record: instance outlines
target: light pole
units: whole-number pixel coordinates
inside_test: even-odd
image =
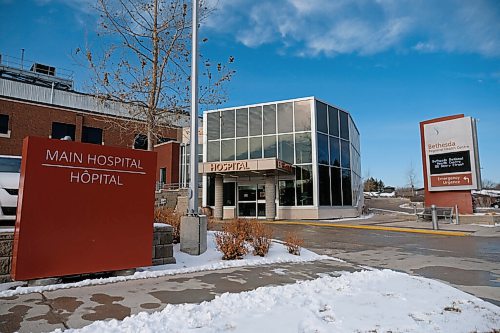
[[[197,216],[198,214],[198,67],[198,0],[192,0],[192,53],[191,76],[191,122],[190,137],[190,175],[189,196],[188,215]]]
[[[191,255],[199,255],[203,253],[207,250],[207,217],[198,214],[198,117],[198,42],[198,0],[192,0],[192,52],[191,75],[191,117],[190,140],[190,166],[189,170],[190,174],[189,195],[189,199],[187,215],[181,217],[180,236],[180,250]]]

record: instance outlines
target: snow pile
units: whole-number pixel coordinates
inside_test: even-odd
[[[485,189],[478,191],[476,190],[472,190],[472,194],[477,194],[489,196],[494,197],[500,197],[500,190],[490,190]]]
[[[284,286],[259,288],[253,291],[234,294],[226,293],[216,297],[213,301],[194,304],[168,305],[163,311],[150,314],[143,312],[120,321],[99,321],[79,330],[68,330],[64,332],[253,332],[454,332],[489,332],[500,328],[500,308],[439,282],[388,270],[377,270],[351,273],[346,273],[339,277],[328,276]]]
[[[380,195],[378,196],[383,197],[394,197],[396,196],[396,192],[392,192],[388,193],[380,193]]]
[[[209,270],[215,270],[234,267],[251,266],[257,266],[276,263],[305,262],[320,260],[335,260],[343,263],[343,260],[323,255],[319,255],[306,249],[301,249],[301,256],[296,256],[288,253],[285,246],[280,241],[273,241],[272,245],[266,257],[253,256],[251,253],[246,255],[242,260],[235,260],[225,261],[221,260],[222,254],[215,249],[215,232],[209,231],[207,236],[207,251],[199,256],[193,256],[180,252],[180,244],[174,245],[174,256],[176,259],[176,264],[153,266],[140,268],[132,275],[93,279],[87,279],[79,282],[30,287],[18,287],[12,290],[1,290],[2,284],[0,286],[0,297],[7,297],[35,292],[53,291],[53,290],[87,286],[150,278]],[[6,288],[7,289],[12,286],[8,284],[3,284]]]

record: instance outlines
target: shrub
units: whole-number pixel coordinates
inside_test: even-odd
[[[248,238],[250,233],[250,226],[247,220],[238,219],[234,219],[229,222],[225,223],[222,228],[224,230],[215,234],[216,248],[223,253],[223,260],[228,260],[241,259],[248,251],[245,242]]]
[[[268,226],[258,221],[256,221],[251,223],[251,240],[250,242],[254,249],[253,254],[263,257],[267,254],[271,245],[271,241],[273,234],[272,229]]]
[[[299,238],[296,232],[287,232],[285,238],[285,246],[286,246],[289,253],[292,254],[296,255],[300,255],[300,249],[304,242],[303,239]]]
[[[159,207],[155,209],[155,221],[159,223],[163,223],[171,225],[173,229],[173,243],[177,243],[180,242],[180,224],[181,216],[171,208]]]

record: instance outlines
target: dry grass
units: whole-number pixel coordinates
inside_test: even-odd
[[[250,228],[247,220],[238,219],[234,219],[224,224],[222,232],[216,232],[215,237],[216,245],[217,249],[223,253],[223,260],[229,260],[240,259],[249,252],[245,242],[249,234],[249,230]]]
[[[273,230],[268,226],[258,221],[251,222],[251,240],[250,242],[254,249],[253,252],[254,255],[264,257],[268,253],[270,248],[273,235]]]
[[[296,255],[300,255],[300,251],[302,246],[304,242],[302,238],[299,238],[296,232],[290,232],[286,233],[284,241],[285,241],[285,246],[286,246],[289,253],[292,254]]]
[[[155,210],[155,222],[159,223],[163,223],[171,225],[173,229],[173,243],[177,243],[180,242],[180,227],[181,215],[176,212],[171,208],[157,207]]]

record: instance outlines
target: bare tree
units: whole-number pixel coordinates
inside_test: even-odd
[[[485,189],[493,189],[497,188],[500,184],[496,184],[496,183],[489,179],[482,179],[481,184],[482,182],[482,187]]]
[[[100,15],[100,23],[99,34],[102,45],[98,50],[89,46],[85,47],[85,56],[93,73],[92,84],[93,92],[105,102],[116,101],[127,105],[127,118],[131,120],[125,123],[128,131],[134,130],[147,135],[148,150],[152,150],[154,139],[161,137],[161,130],[170,125],[176,119],[175,115],[189,110],[190,84],[190,60],[191,20],[190,7],[187,0],[98,0],[97,9]],[[200,105],[205,107],[218,105],[225,101],[227,95],[224,89],[224,83],[228,82],[235,72],[229,68],[235,58],[231,57],[224,63],[212,64],[211,60],[201,57],[203,69],[200,81]],[[213,10],[202,1],[200,5],[200,21],[207,17]],[[117,121],[114,125],[125,124]]]
[[[415,194],[415,189],[418,180],[417,175],[413,162],[411,162],[410,166],[407,172],[407,180],[408,184],[407,184],[411,189],[411,193],[413,197]]]

